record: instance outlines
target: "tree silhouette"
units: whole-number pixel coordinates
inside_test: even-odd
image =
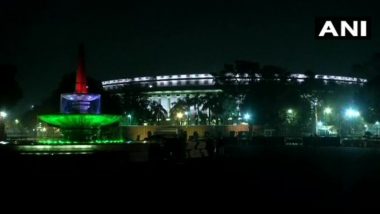
[[[22,91],[15,77],[16,77],[17,69],[15,66],[2,64],[1,66],[0,64],[1,81],[0,88],[0,110],[4,110],[9,109],[16,105],[18,101],[22,98]]]
[[[11,65],[0,65],[0,72],[2,76],[0,87],[0,111],[3,111],[8,110],[17,104],[17,103],[22,97],[22,92],[20,87],[17,82],[15,77],[17,70],[15,66]],[[0,141],[2,141],[6,140],[5,126],[3,118],[0,117]]]
[[[163,106],[158,102],[156,101],[152,101],[151,103],[150,101],[149,107],[151,111],[152,115],[155,119],[157,124],[160,124],[160,120],[161,121],[165,120],[167,116],[167,112]]]
[[[170,115],[175,121],[177,113],[181,113],[183,114],[186,112],[189,114],[185,116],[189,117],[190,116],[189,113],[190,113],[191,101],[189,96],[184,97],[186,98],[180,98],[175,102],[172,104],[172,108],[170,110]],[[188,117],[187,120],[189,121]]]
[[[211,125],[211,120],[213,111],[215,110],[215,106],[217,103],[217,96],[213,94],[206,94],[206,95],[201,97],[202,109],[203,111],[207,111],[207,119],[208,125]]]
[[[362,111],[363,116],[367,122],[373,123],[380,120],[380,75],[376,77],[369,81],[367,85],[361,89],[360,93],[357,93],[356,98],[361,104],[359,106]]]
[[[121,91],[121,104],[123,113],[126,114],[130,115],[133,119],[133,121],[138,122],[136,123],[141,124],[152,119],[152,117],[151,113],[149,109],[150,101],[148,100],[148,96],[144,93],[144,89],[138,85],[136,85],[132,86],[124,87]]]

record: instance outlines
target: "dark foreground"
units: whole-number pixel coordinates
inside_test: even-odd
[[[89,155],[49,155],[41,156],[6,154],[1,155],[2,173],[8,177],[22,178],[23,186],[34,179],[53,182],[56,187],[62,182],[73,181],[83,182],[96,181],[99,185],[104,184],[113,188],[140,189],[145,195],[150,190],[158,188],[162,191],[169,191],[173,188],[176,193],[187,194],[195,194],[202,197],[213,196],[228,198],[242,197],[246,200],[253,200],[257,197],[263,200],[272,200],[289,203],[311,203],[329,205],[333,204],[344,207],[351,206],[363,201],[369,203],[377,198],[380,193],[380,149],[370,148],[336,147],[309,147],[240,145],[226,148],[225,156],[212,159],[194,159],[182,161],[168,161],[132,162],[126,158],[123,153],[108,153]]]

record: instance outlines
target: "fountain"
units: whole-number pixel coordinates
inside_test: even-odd
[[[37,141],[42,144],[88,144],[111,143],[123,143],[124,141],[120,139],[103,139],[100,135],[100,128],[114,124],[120,121],[120,116],[116,115],[111,115],[101,114],[101,94],[92,94],[88,93],[88,87],[85,73],[84,58],[84,50],[83,45],[80,48],[80,58],[76,76],[75,92],[71,94],[61,94],[60,114],[55,114],[41,115],[37,118],[50,126],[59,128],[64,138],[58,140],[54,139],[44,139]]]

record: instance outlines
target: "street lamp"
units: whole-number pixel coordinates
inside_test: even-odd
[[[356,118],[360,116],[360,112],[357,110],[350,108],[345,111],[345,116],[350,119],[352,118]]]
[[[295,114],[293,113],[295,113],[293,109],[290,108],[286,110],[286,121],[287,123],[285,127],[285,136],[287,136],[292,124],[294,119],[295,119]]]
[[[353,132],[352,128],[353,130],[353,127],[352,120],[357,118],[360,117],[360,112],[358,110],[351,108],[347,108],[349,109],[346,109],[345,113],[345,117],[350,120],[349,124],[350,128],[350,132]]]
[[[0,113],[0,117],[5,118],[9,115],[5,112],[3,111],[2,111]]]
[[[249,113],[245,113],[247,114],[244,114],[244,120],[248,121],[249,119],[250,121],[251,115]]]
[[[176,115],[178,119],[182,119],[183,117],[183,113],[182,112],[178,112]]]
[[[327,115],[332,113],[332,109],[330,107],[326,107],[323,112],[325,113],[323,114],[327,114]]]
[[[295,117],[296,116],[296,112],[292,109],[290,108],[286,110],[286,115],[288,116],[286,116],[289,124],[290,123],[291,123]]]
[[[131,125],[132,115],[130,114],[127,115],[129,121],[129,125]]]
[[[184,114],[182,112],[178,112],[176,115],[177,119],[178,117],[179,123],[181,126],[181,119],[182,119]]]
[[[376,121],[375,124],[376,126],[377,136],[379,136],[379,128],[380,122],[378,121]]]

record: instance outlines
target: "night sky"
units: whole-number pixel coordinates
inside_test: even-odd
[[[294,1],[224,1],[220,0],[210,1],[121,1],[114,1],[44,0],[23,1],[19,0],[0,0],[0,63],[8,63],[15,64],[19,70],[18,79],[24,91],[24,98],[17,109],[25,109],[32,104],[37,104],[53,90],[64,73],[75,71],[77,62],[77,49],[79,43],[84,42],[86,47],[86,59],[87,73],[99,80],[105,80],[125,77],[162,74],[216,72],[222,69],[224,63],[231,63],[237,59],[258,61],[263,64],[269,64],[282,66],[295,73],[310,69],[317,73],[351,75],[351,64],[365,62],[375,52],[380,52],[380,19],[378,14],[380,5],[376,5],[376,1],[369,2],[363,1]],[[318,41],[314,39],[314,20],[316,16],[372,16],[372,39],[368,41]]]

